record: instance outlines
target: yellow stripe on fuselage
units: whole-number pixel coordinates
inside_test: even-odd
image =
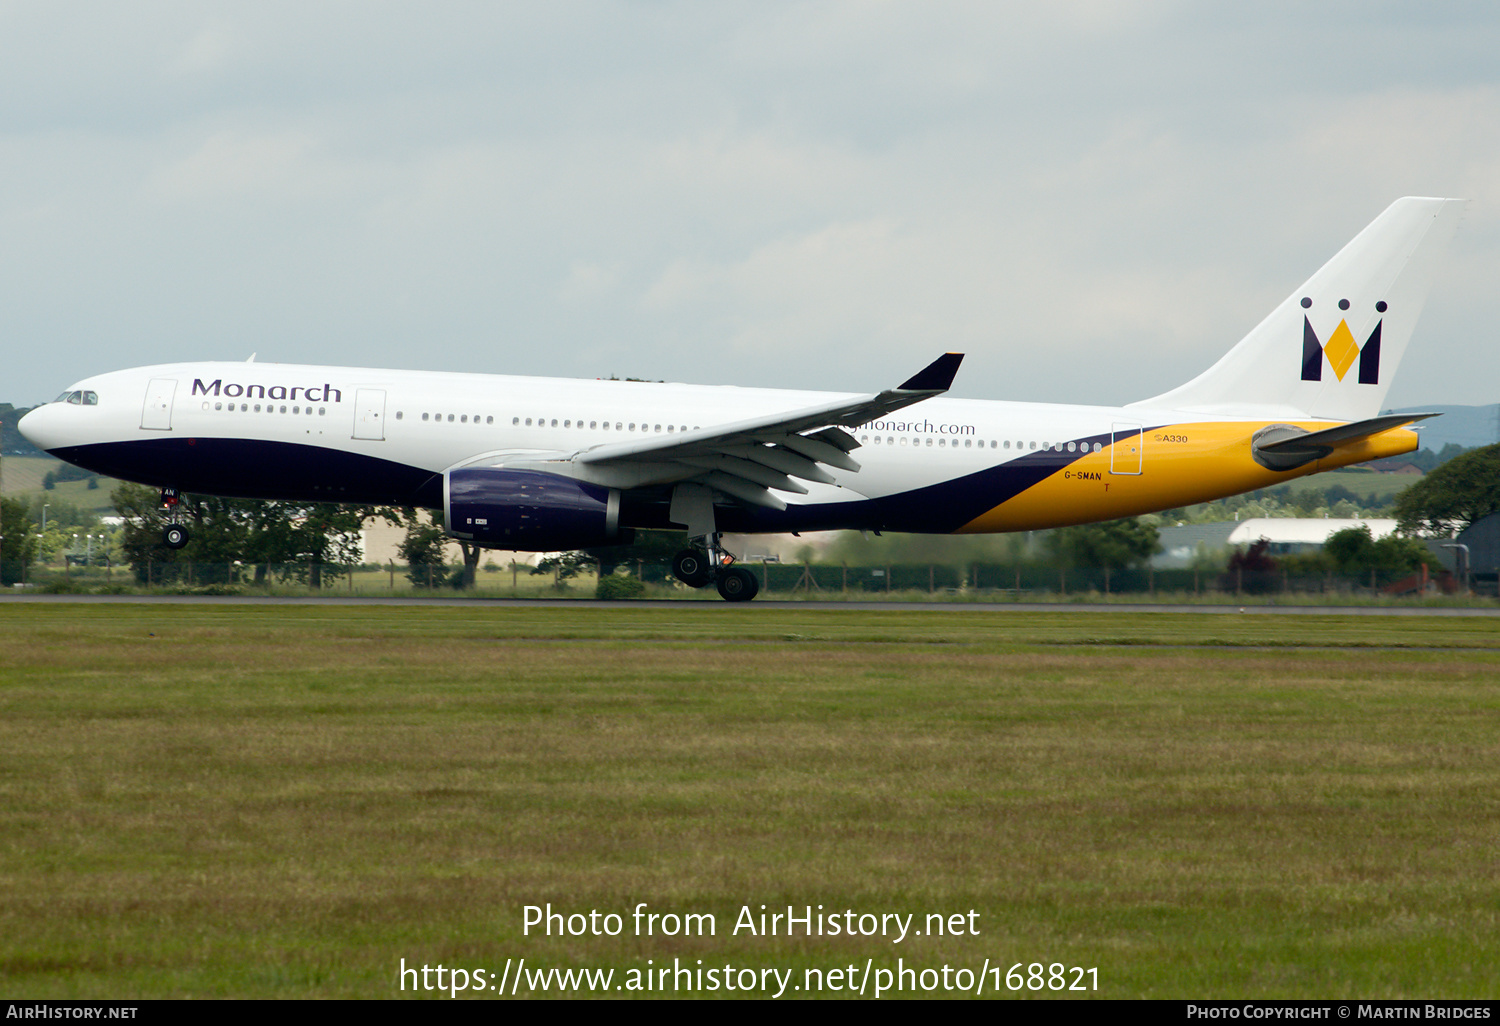
[[[1113,443],[1126,448],[1139,443],[1143,449],[1140,474],[1112,473],[1112,446],[1086,455],[959,528],[956,534],[1030,530],[1115,519],[1200,503],[1269,486],[1351,464],[1403,454],[1418,448],[1418,436],[1407,428],[1396,428],[1337,448],[1328,457],[1289,471],[1272,471],[1255,462],[1251,452],[1251,439],[1259,429],[1274,424],[1294,423],[1312,433],[1332,426],[1326,422],[1265,421],[1192,423],[1157,427]],[[1129,465],[1134,457],[1121,452],[1121,465]]]

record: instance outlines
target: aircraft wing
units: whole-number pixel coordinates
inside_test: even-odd
[[[856,473],[861,466],[848,455],[861,444],[844,428],[860,425],[944,392],[950,387],[963,355],[948,352],[896,388],[819,405],[666,436],[658,436],[596,446],[573,454],[570,461],[597,470],[631,467],[641,481],[697,481],[750,503],[781,509],[786,505],[771,489],[806,494],[807,490],[797,479],[822,483],[834,483],[824,465]]]

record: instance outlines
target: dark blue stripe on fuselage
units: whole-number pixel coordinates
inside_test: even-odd
[[[719,510],[718,519],[721,530],[748,533],[810,530],[851,529],[922,533],[950,533],[1089,454],[1084,451],[1069,452],[1050,449],[1029,453],[996,466],[930,486],[881,498],[803,507],[793,506],[784,511],[745,507]],[[1094,442],[1109,446],[1112,435],[1103,434],[1074,440],[1091,449]],[[933,458],[940,461],[946,457],[940,450]]]
[[[291,443],[236,439],[156,438],[59,448],[51,454],[96,473],[192,493],[297,501],[324,501],[443,508],[442,476],[429,470],[341,450]],[[951,533],[1088,454],[1050,449],[1033,452],[964,476],[889,497],[787,507],[786,511],[740,505],[719,507],[717,520],[722,531],[749,533],[847,529],[926,533]],[[666,502],[632,502],[628,494],[622,509],[622,527],[668,528]],[[1110,434],[1077,439],[1081,449],[1111,444]],[[939,450],[932,459],[946,459]]]
[[[292,443],[242,439],[170,437],[66,447],[51,450],[52,455],[96,473],[160,487],[174,487],[186,492],[247,498],[442,507],[442,476],[425,469],[336,449]]]

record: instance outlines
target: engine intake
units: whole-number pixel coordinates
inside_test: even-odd
[[[632,531],[619,529],[620,491],[542,472],[491,467],[468,467],[447,471],[443,477],[447,534],[488,547],[529,551],[569,550],[629,542]]]

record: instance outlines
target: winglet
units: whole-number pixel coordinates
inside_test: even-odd
[[[960,353],[945,353],[898,387],[900,391],[922,391],[943,392],[948,390],[951,386],[964,355]]]

